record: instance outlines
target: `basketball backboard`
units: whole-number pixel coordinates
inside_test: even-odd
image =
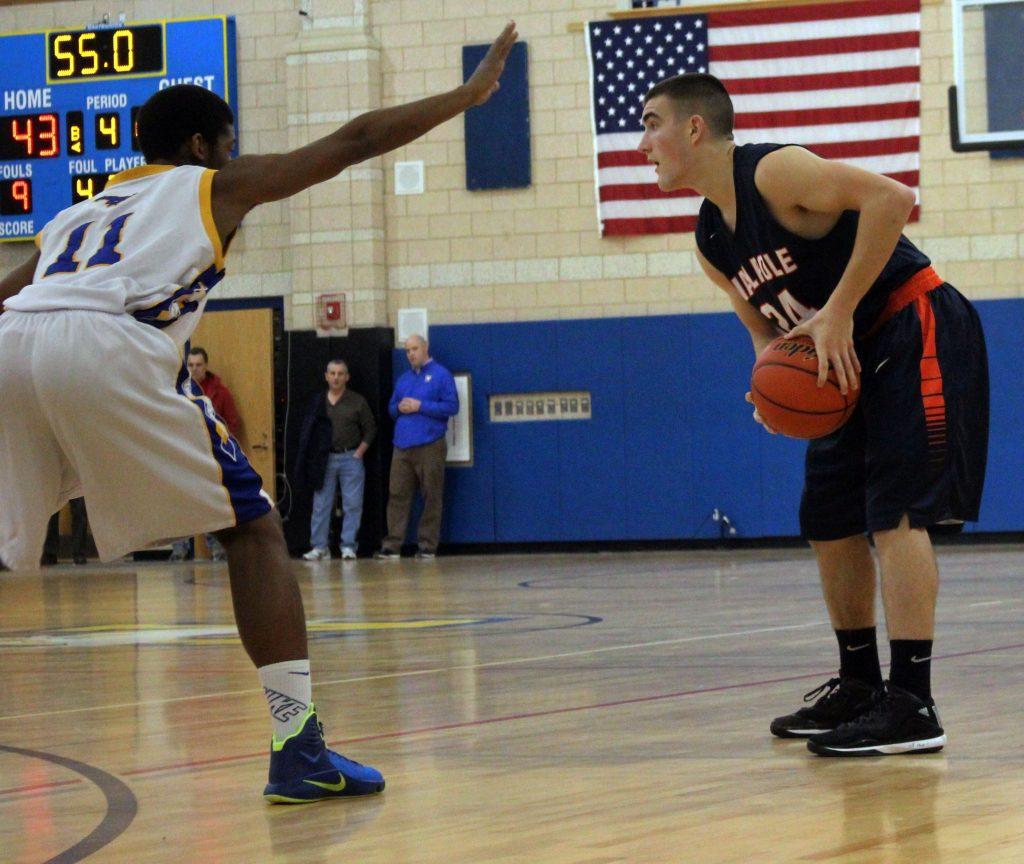
[[[955,152],[979,150],[1019,150],[1024,157],[1024,65],[1020,63],[1021,47],[1024,42],[1024,0],[953,0],[954,85],[949,90],[951,145]]]

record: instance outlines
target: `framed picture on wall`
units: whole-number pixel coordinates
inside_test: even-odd
[[[473,430],[471,378],[470,373],[453,373],[454,380],[459,400],[459,412],[449,419],[446,436],[447,446],[446,464],[450,466],[473,466],[472,440]]]

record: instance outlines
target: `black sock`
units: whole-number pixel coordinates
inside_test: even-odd
[[[927,702],[931,700],[930,679],[930,665],[933,640],[890,640],[891,666],[890,677],[891,683],[914,694]]]
[[[882,681],[877,645],[876,627],[866,628],[835,630],[840,650],[840,676],[852,678],[874,686],[880,685]]]

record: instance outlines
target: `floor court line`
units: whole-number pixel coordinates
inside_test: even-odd
[[[93,765],[43,751],[25,749],[0,744],[0,750],[30,758],[53,763],[73,772],[93,784],[104,797],[105,811],[99,823],[85,836],[68,848],[47,860],[44,864],[75,864],[111,843],[131,825],[138,811],[138,802],[132,790],[119,778]]]
[[[634,697],[627,699],[527,712],[455,723],[407,729],[328,741],[330,747],[339,747],[351,744],[393,739],[520,720],[619,707],[762,686],[823,677],[833,673],[820,670],[798,675],[736,683],[711,687]],[[266,751],[143,768],[120,772],[121,777],[147,776],[183,770],[190,770],[266,758]],[[952,659],[1024,648],[1024,642],[935,656],[935,660]],[[68,785],[68,780],[51,784],[39,784],[35,789]],[[0,790],[0,796],[15,793],[17,789]]]
[[[816,679],[834,674],[818,670],[803,674],[688,690],[634,697],[627,699],[527,712],[462,722],[388,732],[329,741],[329,746],[338,747],[351,744],[392,739],[519,720],[619,707],[740,689],[745,689],[807,679]],[[175,770],[197,768],[205,765],[246,760],[256,758],[266,758],[266,752],[251,754],[141,769],[123,772],[121,776],[141,776]],[[1024,642],[941,655],[935,655],[934,660],[950,659],[1024,648]]]
[[[818,627],[826,623],[821,621],[798,624],[693,636],[580,650],[571,652],[457,665],[338,679],[315,680],[316,688],[370,681],[446,673],[451,672],[531,663],[611,652],[704,641]],[[147,707],[217,698],[248,696],[262,692],[260,687],[177,697],[65,709],[0,716],[0,721],[16,720],[126,708]]]
[[[328,741],[329,746],[338,747],[350,744],[384,740],[490,725],[513,721],[618,707],[739,689],[743,689],[811,678],[819,678],[828,673],[817,671],[799,675],[773,679],[765,679],[711,687],[634,697],[627,699],[512,714],[474,720],[394,731]],[[266,758],[266,751],[256,752],[135,769],[120,772],[118,776],[125,777],[147,776],[221,765]],[[39,784],[33,787],[21,787],[13,789],[0,789],[0,797],[31,788],[38,790],[67,785],[78,781],[62,781],[49,784]]]
[[[491,725],[500,723],[627,706],[739,689],[745,689],[811,678],[819,678],[829,673],[817,671],[798,675],[772,679],[765,679],[711,687],[633,697],[626,699],[518,713],[468,721],[407,729],[328,741],[328,746],[337,747],[350,744],[384,740]],[[124,771],[120,776],[142,776],[259,758],[266,759],[266,751],[258,753],[246,754]]]

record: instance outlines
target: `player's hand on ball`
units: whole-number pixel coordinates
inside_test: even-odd
[[[845,395],[851,389],[858,389],[861,367],[854,347],[852,315],[832,313],[827,304],[813,316],[787,333],[791,337],[806,335],[813,340],[819,363],[817,386],[821,388],[825,385],[830,367],[835,370],[840,392]]]
[[[771,434],[777,434],[777,432],[766,423],[763,418],[755,407],[752,415],[754,420],[764,428],[768,432]],[[753,400],[752,393],[748,391],[745,395],[745,398],[748,403],[753,404]]]
[[[483,105],[500,86],[499,81],[507,58],[518,37],[514,21],[509,21],[465,85],[473,95],[473,105]]]

